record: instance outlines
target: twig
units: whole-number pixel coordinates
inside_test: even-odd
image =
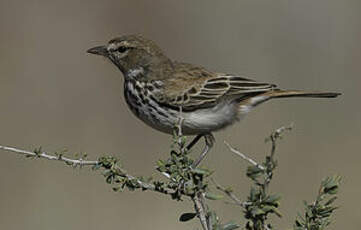
[[[247,161],[253,165],[257,167],[261,170],[265,170],[265,168],[252,159],[248,157],[244,154],[240,152],[234,148],[228,143],[225,141],[224,140],[225,145],[229,148],[229,150],[243,159]]]
[[[182,127],[184,119],[182,115],[182,108],[180,105],[179,110],[179,114],[178,121],[176,125],[178,133],[179,138],[180,137],[183,136],[182,131]]]
[[[230,190],[223,187],[219,184],[212,178],[213,179],[211,179],[214,184],[215,184],[216,188],[224,193],[231,199],[235,202],[233,203],[244,208],[245,207],[246,207],[247,202],[243,202],[231,191]]]
[[[200,192],[199,192],[192,197],[193,204],[194,202],[195,209],[198,215],[198,217],[201,223],[203,230],[212,230],[212,228],[211,224],[208,224],[207,215],[205,208],[204,200],[202,196],[204,196],[204,194]]]
[[[38,153],[20,149],[14,147],[4,146],[0,145],[0,150],[8,151],[9,152],[13,152],[28,157],[32,157],[43,158],[48,160],[61,161],[73,166],[94,166],[99,164],[99,161],[94,161],[79,159],[73,159],[65,157],[61,155],[51,155],[45,152]],[[124,174],[123,176],[127,178],[129,180],[136,180],[137,183],[144,189],[169,194],[174,192],[174,190],[170,189],[165,189],[162,191],[158,191],[155,186],[154,184],[146,183],[129,174]]]
[[[276,147],[276,140],[283,137],[282,136],[283,132],[292,130],[294,125],[292,122],[289,126],[283,126],[277,129],[271,134],[269,138],[266,139],[266,141],[270,141],[269,140],[272,142],[271,153],[271,157],[273,157],[275,153]]]
[[[98,164],[100,162],[96,161],[91,161],[79,159],[72,159],[65,157],[61,155],[55,156],[57,155],[52,155],[48,154],[45,152],[37,153],[12,147],[5,146],[1,146],[0,144],[0,149],[10,152],[14,152],[19,154],[24,155],[28,157],[34,157],[43,158],[49,160],[55,160],[64,162],[70,164],[74,166],[78,165],[81,166],[93,166]]]

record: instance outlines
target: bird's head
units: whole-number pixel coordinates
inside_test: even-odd
[[[105,45],[92,48],[87,51],[89,53],[103,56],[107,58],[119,68],[125,77],[142,77],[137,75],[142,75],[143,78],[146,72],[148,76],[152,74],[161,71],[158,69],[166,69],[171,65],[171,61],[165,56],[160,48],[151,40],[147,39],[140,35],[126,35],[124,36],[118,37],[111,40]]]

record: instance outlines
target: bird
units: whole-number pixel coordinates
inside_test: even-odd
[[[124,96],[127,104],[134,115],[152,128],[168,134],[173,134],[175,125],[182,119],[181,129],[183,135],[196,137],[188,144],[187,149],[191,149],[202,137],[205,141],[205,146],[200,156],[194,163],[195,168],[199,164],[213,146],[215,141],[213,132],[223,129],[240,120],[255,107],[271,99],[295,97],[322,98],[335,98],[341,93],[280,89],[274,84],[256,81],[244,76],[211,71],[201,66],[177,61],[170,59],[154,41],[141,35],[123,35],[110,40],[107,44],[90,48],[88,53],[102,56],[111,61],[120,71],[124,77]]]

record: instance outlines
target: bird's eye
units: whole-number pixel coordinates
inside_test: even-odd
[[[121,53],[124,53],[128,48],[124,46],[119,46],[121,47],[118,47],[117,51]]]

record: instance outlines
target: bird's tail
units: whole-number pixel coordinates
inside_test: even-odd
[[[252,96],[247,99],[242,101],[240,104],[241,108],[244,108],[245,105],[248,108],[253,107],[259,104],[274,98],[279,98],[298,97],[319,98],[334,98],[340,95],[341,95],[341,93],[329,92],[317,92],[297,90],[285,90],[275,89],[270,91]]]
[[[314,92],[310,91],[292,90],[274,90],[266,93],[264,94],[269,94],[269,99],[274,98],[294,97],[302,97],[321,98],[334,98],[340,95],[341,95],[341,93],[329,92]]]

